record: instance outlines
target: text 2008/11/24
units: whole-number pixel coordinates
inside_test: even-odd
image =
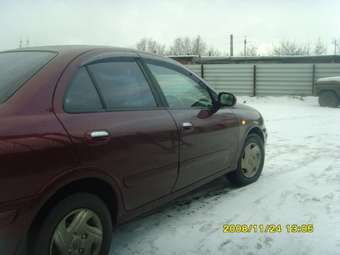
[[[280,224],[227,224],[223,225],[223,232],[226,233],[281,233],[285,232],[290,233],[312,233],[314,230],[314,225],[312,224],[288,224],[284,225]]]

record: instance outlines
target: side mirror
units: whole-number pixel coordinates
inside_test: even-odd
[[[237,100],[236,101],[236,97],[233,94],[225,92],[222,92],[218,94],[218,103],[220,107],[225,106],[233,106],[235,105]]]

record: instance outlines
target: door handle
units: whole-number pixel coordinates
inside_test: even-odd
[[[193,124],[190,122],[183,122],[182,124],[182,128],[185,130],[192,129],[193,128]]]
[[[90,138],[95,139],[105,138],[109,136],[109,132],[104,130],[100,131],[91,131],[90,134]]]

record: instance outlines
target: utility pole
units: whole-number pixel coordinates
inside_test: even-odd
[[[24,46],[29,47],[30,41],[28,38],[26,41],[26,45]]]
[[[22,42],[23,44],[22,39],[20,39],[19,44],[19,48],[22,48]]]
[[[230,34],[230,55],[232,58],[233,54],[233,34]]]
[[[244,42],[244,56],[247,56],[247,37],[245,37]]]
[[[337,40],[336,39],[333,41],[334,45],[334,55],[338,54],[337,53]]]

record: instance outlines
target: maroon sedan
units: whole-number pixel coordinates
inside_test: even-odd
[[[225,175],[236,185],[250,184],[258,179],[262,171],[265,153],[264,146],[267,135],[261,115],[252,108],[236,104],[236,98],[230,93],[216,93],[205,81],[176,62],[169,59],[132,50],[107,47],[75,46],[55,46],[9,51],[0,53],[0,223],[0,254],[67,255],[75,254],[96,255],[105,255],[109,252],[113,227],[156,207],[218,177]]]

